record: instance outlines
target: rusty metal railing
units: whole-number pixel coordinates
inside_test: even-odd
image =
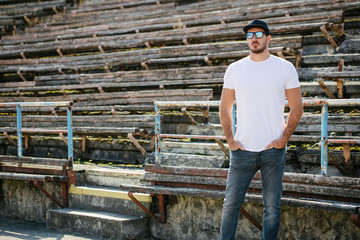
[[[12,102],[8,103],[0,103],[0,107],[9,108],[14,107],[16,108],[17,128],[17,153],[18,157],[22,157],[23,155],[22,133],[66,133],[68,136],[68,161],[73,161],[73,131],[72,110],[72,106],[73,102]],[[67,107],[67,130],[47,129],[34,129],[22,128],[22,107]]]
[[[355,144],[360,144],[360,140],[346,139],[328,139],[328,110],[329,106],[360,106],[360,99],[315,99],[313,100],[303,100],[303,107],[312,106],[321,106],[321,142],[320,140],[321,148],[321,175],[327,175],[328,169],[328,143]],[[177,138],[184,139],[188,138],[197,139],[214,139],[226,140],[225,136],[214,136],[194,135],[172,134],[161,134],[161,108],[178,107],[220,107],[220,101],[155,101],[155,111],[156,115],[155,120],[155,163],[160,166],[161,162],[161,138]],[[235,106],[234,104],[233,113],[233,121],[234,125],[233,127],[235,133]],[[284,103],[287,105],[287,101]]]

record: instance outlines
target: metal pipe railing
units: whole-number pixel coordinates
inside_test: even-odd
[[[155,161],[157,165],[161,164],[161,137],[172,138],[183,138],[206,139],[215,139],[226,140],[225,136],[213,136],[191,135],[169,134],[161,134],[161,107],[167,107],[165,108],[174,107],[220,107],[220,101],[155,101],[155,110],[156,114],[155,121]],[[321,175],[327,175],[328,163],[328,143],[331,142],[336,143],[341,140],[328,140],[328,110],[329,106],[360,106],[360,99],[314,99],[312,100],[303,100],[303,106],[322,106],[321,117]],[[360,142],[359,140],[347,140],[342,139],[341,143],[355,144],[359,144]],[[233,115],[233,127],[235,133],[235,104],[234,102]],[[288,106],[288,102],[286,100],[284,105]]]
[[[17,129],[17,153],[18,157],[23,157],[23,152],[22,133],[67,133],[68,137],[68,161],[73,161],[73,133],[72,112],[72,108],[73,102],[12,102],[8,103],[0,103],[0,107],[10,108],[11,107],[16,107]],[[67,107],[67,130],[45,129],[22,129],[22,107]]]

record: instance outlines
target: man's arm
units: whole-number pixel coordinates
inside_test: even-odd
[[[240,149],[244,150],[243,146],[238,142],[234,140],[232,111],[235,98],[235,92],[233,89],[223,88],[221,97],[220,106],[220,118],[222,127],[228,144],[230,148],[230,150],[235,150]]]
[[[266,147],[266,149],[269,149],[273,147],[276,148],[280,149],[285,147],[291,136],[295,130],[298,124],[303,113],[303,108],[301,92],[300,86],[299,88],[288,89],[286,90],[286,94],[290,110],[287,121],[285,127],[285,128],[280,138],[275,140]]]

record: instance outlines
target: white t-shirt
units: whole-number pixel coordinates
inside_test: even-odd
[[[235,94],[237,109],[237,115],[235,140],[239,141],[247,151],[259,152],[264,150],[273,140],[277,139],[281,136],[285,126],[284,114],[285,100],[285,89],[296,88],[300,86],[297,73],[295,67],[289,62],[281,58],[271,55],[269,58],[261,62],[252,61],[249,56],[231,64],[225,72],[224,81],[224,88],[235,89]]]

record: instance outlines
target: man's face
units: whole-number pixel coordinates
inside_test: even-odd
[[[266,36],[264,30],[260,28],[250,28],[247,33],[254,33],[254,35],[251,39],[247,39],[250,51],[256,54],[259,54],[263,52],[267,47],[271,39],[271,36]],[[257,32],[263,32],[263,36],[261,38],[257,38],[255,34]]]

